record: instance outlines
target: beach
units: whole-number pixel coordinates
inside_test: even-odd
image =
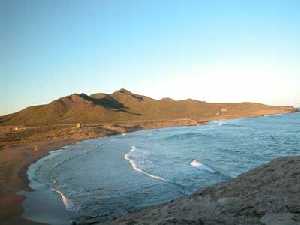
[[[30,144],[26,145],[10,147],[5,147],[1,150],[0,154],[1,174],[1,185],[0,208],[1,208],[0,217],[3,224],[25,224],[23,225],[32,224],[36,224],[31,221],[27,221],[21,218],[22,212],[22,202],[24,197],[16,194],[18,191],[25,190],[29,191],[27,176],[26,172],[29,165],[38,159],[48,154],[49,151],[56,149],[68,144],[74,143],[74,140],[60,140],[62,141],[48,142],[49,141],[34,143],[34,145],[39,145],[39,150],[34,152],[34,146]]]
[[[21,204],[24,197],[16,194],[18,192],[22,190],[30,190],[28,186],[27,171],[28,166],[32,163],[44,156],[50,151],[58,149],[66,145],[72,144],[82,140],[120,133],[124,130],[117,131],[105,129],[99,129],[92,127],[93,133],[88,133],[89,128],[84,128],[80,131],[76,131],[68,135],[66,131],[70,131],[74,130],[72,126],[65,128],[54,128],[47,132],[41,133],[40,128],[35,128],[34,133],[28,138],[23,138],[21,143],[18,141],[2,142],[2,146],[0,152],[1,177],[0,188],[1,190],[0,195],[0,216],[2,223],[9,225],[20,224],[35,224],[31,221],[27,221],[21,218],[22,212],[22,208]],[[57,132],[63,130],[64,130],[63,135],[53,137],[49,141],[49,133],[56,131]]]
[[[4,225],[17,225],[22,224],[27,225],[36,223],[22,219],[22,202],[24,198],[23,196],[17,194],[17,192],[24,190],[29,192],[27,173],[28,166],[49,153],[49,152],[83,140],[113,135],[134,131],[141,128],[135,124],[131,125],[115,125],[111,124],[99,125],[87,125],[83,128],[77,129],[75,124],[71,125],[54,127],[45,130],[45,128],[27,128],[27,130],[31,129],[31,135],[23,134],[18,134],[20,137],[14,139],[6,137],[5,134],[16,134],[16,132],[12,131],[14,127],[9,126],[1,127],[2,136],[0,154],[0,163],[1,167],[0,174],[0,219]],[[184,125],[190,125],[190,121],[179,122],[177,121],[172,122],[168,121],[163,123],[161,122],[156,123],[150,122],[145,122],[145,128],[151,128],[150,123],[155,127],[159,127],[166,124],[176,126],[181,124]]]
[[[22,218],[22,205],[23,197],[15,193],[24,190],[29,191],[27,176],[26,172],[29,165],[44,156],[50,151],[58,149],[66,145],[72,144],[82,140],[95,138],[118,134],[144,129],[177,126],[193,126],[206,123],[206,120],[201,121],[197,121],[186,119],[180,120],[158,121],[146,121],[127,124],[115,124],[87,125],[77,129],[75,124],[64,126],[54,126],[50,128],[26,128],[27,130],[18,133],[18,137],[10,140],[3,134],[16,133],[16,131],[11,131],[11,127],[2,127],[2,136],[5,141],[1,141],[0,161],[1,167],[1,181],[0,185],[1,189],[0,204],[0,218],[4,225],[31,224],[37,224],[31,221],[28,221]],[[264,111],[263,115],[268,114]],[[254,116],[261,116],[259,115],[251,115]],[[274,112],[269,114],[276,114]]]

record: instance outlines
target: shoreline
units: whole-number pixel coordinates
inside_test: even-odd
[[[35,225],[42,224],[29,220],[22,217],[23,213],[23,209],[22,204],[25,198],[26,197],[18,193],[24,191],[33,191],[30,186],[28,177],[27,172],[30,165],[49,154],[49,152],[57,150],[67,145],[74,144],[78,141],[68,140],[69,141],[63,140],[65,141],[60,141],[56,143],[50,143],[44,142],[40,147],[41,154],[35,155],[31,160],[26,160],[22,166],[21,165],[16,175],[20,180],[20,184],[14,187],[15,191],[6,193],[0,193],[0,207],[6,207],[12,208],[12,213],[7,213],[10,215],[3,215],[2,216],[0,212],[0,218],[4,218],[4,225],[9,224],[15,225],[19,224],[30,225]],[[7,201],[2,202],[5,194]],[[31,147],[30,146],[26,146],[25,150]],[[8,217],[9,221],[5,221],[6,217]],[[8,206],[4,204],[8,202]],[[17,148],[21,148],[19,145]],[[13,216],[15,218],[9,218]]]
[[[164,225],[203,225],[207,224],[214,225],[231,225],[235,224],[246,225],[300,225],[300,155],[282,156],[274,159],[269,162],[254,168],[228,181],[222,182],[197,191],[190,196],[178,198],[166,203],[148,207],[115,219],[111,221],[94,223],[97,225],[121,225],[136,224],[151,225],[155,224]]]
[[[81,135],[59,138],[55,140],[31,141],[27,143],[22,143],[6,145],[0,149],[0,156],[7,154],[9,156],[4,157],[0,157],[1,168],[0,179],[0,187],[7,187],[5,188],[1,188],[0,195],[0,208],[4,208],[0,210],[0,220],[5,222],[3,225],[15,225],[19,224],[28,225],[38,225],[38,223],[22,218],[23,209],[22,207],[22,203],[25,197],[17,194],[17,192],[24,190],[31,191],[27,174],[27,171],[30,165],[46,155],[51,151],[55,151],[67,145],[74,144],[80,141],[114,135],[118,135],[125,132],[127,133],[147,129],[153,129],[171,127],[202,125],[212,121],[221,120],[239,119],[243,118],[258,117],[266,115],[276,115],[281,114],[292,113],[294,112],[271,112],[269,113],[263,113],[255,115],[247,115],[235,116],[226,118],[222,117],[199,121],[187,119],[156,121],[133,122],[128,124],[111,124],[106,125],[104,130],[101,130],[92,134],[80,136]],[[5,168],[9,174],[7,178],[3,175]],[[20,159],[20,164],[14,165]],[[9,170],[13,168],[13,172]],[[5,182],[5,177],[8,182]]]

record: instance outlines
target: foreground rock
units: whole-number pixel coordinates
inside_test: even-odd
[[[198,192],[189,197],[182,198],[166,204],[146,209],[134,214],[130,214],[126,217],[102,224],[121,225],[169,225],[173,224],[182,225],[300,225],[300,156],[295,156],[276,159],[269,163],[244,174],[229,182],[219,184]]]

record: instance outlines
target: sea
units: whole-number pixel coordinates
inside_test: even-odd
[[[31,165],[27,172],[32,191],[20,193],[27,196],[23,204],[25,218],[38,222],[42,222],[54,225],[63,225],[85,221],[106,221],[146,207],[164,203],[183,196],[187,196],[198,190],[220,182],[225,182],[236,177],[241,174],[281,156],[300,155],[300,112],[287,114],[228,120],[212,121],[205,125],[144,130],[107,137],[83,141],[73,145],[69,145],[53,152]]]

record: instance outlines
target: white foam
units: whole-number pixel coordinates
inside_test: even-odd
[[[160,180],[165,182],[167,181],[163,178],[146,172],[139,168],[135,162],[130,156],[130,154],[136,150],[135,146],[132,146],[129,152],[124,155],[124,159],[128,161],[129,161],[130,164],[133,170],[134,169],[136,171],[141,173],[154,179]]]
[[[72,201],[72,200],[66,197],[63,192],[60,191],[56,189],[53,189],[55,192],[59,194],[66,209],[66,210],[71,211],[78,211],[79,209],[79,208],[75,206],[75,205]]]
[[[125,133],[120,134],[123,136],[124,136],[128,135]]]
[[[216,123],[220,126],[222,126],[226,123],[225,122],[220,120],[221,121],[219,121]]]
[[[194,167],[199,169],[203,169],[208,171],[212,173],[213,173],[217,172],[215,171],[209,167],[194,159],[194,160],[191,161],[190,165]]]
[[[215,120],[210,122],[211,124],[215,124],[219,126],[223,126],[226,122],[225,120]]]

